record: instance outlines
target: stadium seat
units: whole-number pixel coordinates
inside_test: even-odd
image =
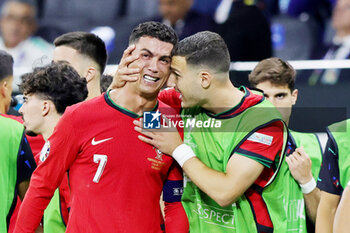
[[[317,31],[315,22],[310,18],[306,16],[304,19],[296,18],[292,18],[284,15],[282,16],[276,16],[271,19],[271,28],[273,45],[274,55],[275,56],[285,60],[300,60],[309,59],[314,45],[317,40]]]

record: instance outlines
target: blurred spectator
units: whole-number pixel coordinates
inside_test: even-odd
[[[192,8],[194,10],[203,14],[213,17],[215,13],[217,8],[224,0],[194,0],[194,2]],[[265,0],[243,0],[243,2],[247,5],[257,5],[260,9],[265,10],[266,7]]]
[[[1,9],[1,16],[0,27],[2,36],[0,39],[0,48],[6,51],[12,55],[14,59],[14,67],[32,67],[35,63],[45,56],[46,58],[50,58],[54,47],[41,38],[32,36],[35,32],[37,28],[36,9],[33,1],[17,0],[9,0],[4,2]],[[51,58],[46,60],[51,61]]]
[[[335,0],[264,0],[265,2],[268,13],[271,16],[282,15],[287,16],[293,18],[299,18],[303,21],[310,21],[314,24],[312,29],[314,34],[318,38],[314,41],[316,49],[318,44],[322,42],[325,32],[326,24],[331,16],[332,8],[334,5]]]
[[[194,2],[192,8],[194,10],[198,12],[206,15],[213,16],[217,7],[221,1],[222,0],[194,0]]]
[[[159,0],[159,8],[160,16],[155,17],[150,20],[155,21],[161,22],[167,25],[172,27],[176,31],[178,35],[180,40],[191,35],[196,33],[200,31],[208,30],[213,31],[215,28],[215,23],[210,16],[204,15],[192,9],[191,8],[193,4],[193,0]]]
[[[335,59],[350,59],[350,0],[338,0],[335,7],[333,11],[332,22],[332,26],[335,31],[335,36],[331,45],[327,45],[319,46],[315,51],[313,58],[316,59],[326,59],[330,60]],[[350,81],[350,69],[330,69],[324,70],[320,69],[318,70],[314,70],[311,75],[308,79],[309,85],[314,85],[318,83],[322,84],[331,85],[335,84],[339,82]]]
[[[230,53],[231,61],[259,61],[272,56],[272,48],[270,26],[269,22],[260,9],[255,5],[247,5],[241,0],[222,0],[216,11],[215,16],[216,21],[218,24],[217,31],[224,39],[228,47]]]
[[[305,13],[319,17],[325,15],[325,14],[329,16],[331,12],[331,6],[334,1],[330,0],[264,0],[267,8],[271,15],[286,14],[292,17],[297,17],[301,15],[299,14]]]

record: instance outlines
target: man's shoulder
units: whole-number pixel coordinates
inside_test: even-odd
[[[101,105],[104,101],[104,96],[102,93],[102,95],[95,97],[92,99],[81,102],[68,107],[67,108],[64,113],[64,115],[86,116],[90,116],[94,114],[91,114],[97,111],[96,110],[97,106],[100,110]]]
[[[0,114],[0,124],[8,127],[14,128],[23,129],[23,125],[16,119],[15,119],[11,116],[10,115]]]

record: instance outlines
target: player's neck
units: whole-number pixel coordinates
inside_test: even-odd
[[[128,91],[127,88],[122,88],[120,89],[115,89],[111,91],[110,91],[109,95],[113,102],[122,107],[137,114],[138,115],[142,115],[144,111],[149,111],[153,110],[157,103],[157,98],[150,98],[144,97],[137,93],[136,92]]]
[[[0,102],[0,114],[6,114],[7,113],[5,104],[1,101]]]
[[[86,99],[87,100],[94,98],[101,95],[100,85],[91,85],[89,82],[88,85],[88,95]]]
[[[231,84],[232,85],[228,85],[223,88],[217,88],[213,89],[213,92],[209,94],[211,96],[206,104],[202,106],[205,109],[215,114],[218,114],[228,110],[238,105],[244,96],[244,93],[235,87]]]
[[[53,134],[55,128],[62,115],[58,114],[54,114],[50,116],[44,121],[43,128],[41,133],[45,141],[47,141],[49,137]]]

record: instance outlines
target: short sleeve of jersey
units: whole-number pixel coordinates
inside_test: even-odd
[[[337,195],[341,195],[343,188],[340,184],[340,178],[338,160],[338,155],[336,151],[336,146],[334,140],[329,137],[323,156],[323,159],[320,172],[319,175],[317,186],[320,190],[325,191],[325,192]]]
[[[29,179],[34,171],[36,167],[36,164],[30,147],[28,141],[26,137],[23,132],[23,134],[18,152],[17,167],[17,182],[18,184],[25,180]]]
[[[183,179],[182,170],[178,163],[174,162],[173,163],[169,171],[167,179],[164,184],[163,189],[163,200],[170,203],[173,202],[180,202],[183,192]]]
[[[158,98],[160,100],[166,104],[170,106],[175,109],[180,109],[181,107],[181,102],[180,95],[182,95],[173,88],[167,88],[165,89],[159,93]]]
[[[273,167],[276,158],[280,153],[282,149],[283,143],[283,122],[273,122],[267,126],[260,129],[255,132],[243,142],[235,152],[236,153],[245,156],[254,160],[269,168]]]

